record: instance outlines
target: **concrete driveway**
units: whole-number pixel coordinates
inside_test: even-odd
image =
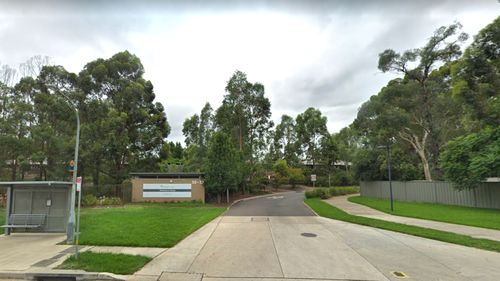
[[[161,255],[136,274],[132,280],[197,280],[212,281],[259,280],[264,281],[293,280],[403,280],[392,272],[400,272],[406,276],[408,280],[448,280],[452,281],[491,280],[500,280],[500,254],[406,235],[313,216],[307,211],[301,216],[284,216],[284,212],[276,210],[273,206],[284,206],[293,213],[305,207],[300,199],[302,194],[292,192],[282,194],[272,199],[263,198],[245,201],[234,206],[222,217],[218,218]],[[254,210],[256,215],[251,215],[250,210]]]

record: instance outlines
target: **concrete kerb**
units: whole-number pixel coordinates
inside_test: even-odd
[[[117,275],[109,273],[103,273],[89,272],[77,271],[65,270],[67,271],[58,270],[56,271],[44,271],[38,272],[34,271],[14,272],[0,272],[0,280],[6,279],[15,280],[37,280],[41,277],[58,278],[73,277],[80,281],[104,281],[115,280],[117,281],[126,280],[125,276],[121,275]]]
[[[319,217],[321,216],[317,213],[308,205],[303,201],[303,204],[317,216]]]

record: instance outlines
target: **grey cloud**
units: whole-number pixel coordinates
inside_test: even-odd
[[[196,12],[219,13],[272,11],[304,16],[321,26],[327,32],[333,23],[350,31],[347,27],[365,24],[358,34],[339,33],[328,38],[331,46],[318,62],[283,81],[271,81],[265,85],[273,107],[273,112],[288,112],[292,117],[311,106],[319,107],[333,124],[347,124],[355,117],[358,106],[381,88],[394,75],[382,74],[377,70],[377,55],[385,49],[392,48],[399,51],[420,46],[442,22],[440,18],[448,18],[465,11],[491,11],[499,6],[497,0],[479,0],[437,1],[433,0],[413,1],[390,0],[386,1],[347,0],[337,1],[260,0],[254,1],[201,1],[140,1],[131,0],[99,1],[95,0],[81,1],[12,1],[0,0],[0,62],[14,61],[18,63],[33,55],[39,54],[51,56],[72,57],[74,47],[85,45],[102,50],[107,43],[122,47],[131,45],[127,35],[131,32],[139,32],[154,20]],[[172,129],[169,139],[182,140],[182,124],[185,118],[201,110],[166,104],[166,110]],[[360,44],[344,44],[343,40],[359,40]],[[64,65],[65,61],[55,62]],[[377,28],[371,27],[372,22]]]
[[[324,56],[323,64],[330,67],[323,67],[320,63],[284,81],[276,82],[270,86],[273,93],[273,107],[283,111],[287,109],[300,112],[311,106],[318,107],[331,119],[343,119],[346,126],[355,118],[358,107],[372,95],[376,94],[386,84],[389,79],[394,78],[395,74],[383,74],[377,68],[378,54],[384,50],[390,48],[400,51],[421,46],[431,35],[433,31],[441,25],[450,24],[454,21],[453,14],[466,9],[484,9],[484,6],[491,6],[493,1],[478,1],[472,5],[468,2],[445,1],[438,3],[422,1],[408,1],[400,2],[387,1],[378,6],[372,3],[362,8],[359,1],[355,1],[350,7],[344,2],[342,8],[351,14],[356,11],[349,8],[359,8],[360,17],[356,17],[354,21],[360,20],[362,14],[369,17],[375,23],[382,23],[378,29],[373,29],[369,26],[356,38],[349,38],[349,34],[341,34],[339,40],[354,40],[367,43],[357,48],[342,48],[343,53],[339,54],[335,49],[329,50]],[[337,12],[324,18],[323,26],[327,26],[336,20]],[[341,23],[348,26],[355,23],[351,17],[346,17]],[[450,18],[448,22],[443,22],[443,18]],[[336,44],[332,37],[331,44]],[[349,61],[341,61],[347,57]],[[341,108],[349,108],[348,112]],[[435,17],[441,13],[442,17]]]

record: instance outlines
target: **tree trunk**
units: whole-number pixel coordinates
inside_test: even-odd
[[[243,138],[242,125],[241,116],[239,116],[239,148],[241,153],[243,150]]]
[[[420,141],[420,139],[417,135],[413,134],[405,134],[401,132],[400,134],[399,134],[402,139],[409,142],[413,147],[417,153],[421,160],[423,167],[424,172],[425,180],[430,181],[432,181],[428,159],[426,153],[426,148],[425,150],[427,140],[429,133],[429,131],[424,129],[424,133],[422,138]]]
[[[95,186],[97,194],[99,191],[99,177],[100,173],[99,172],[100,166],[97,162],[95,166],[93,169],[94,170],[92,176],[92,181],[94,186]]]
[[[217,192],[217,201],[219,205],[221,202],[221,196],[220,192]]]
[[[16,181],[17,173],[17,164],[16,160],[12,160],[11,167],[11,179],[12,181]]]
[[[429,181],[432,181],[432,177],[431,175],[429,163],[424,150],[421,150],[417,151],[418,154],[421,159],[423,167],[425,179]]]

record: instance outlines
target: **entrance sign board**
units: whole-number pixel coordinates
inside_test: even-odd
[[[189,198],[193,195],[191,193],[192,191],[192,184],[143,184],[143,197],[146,198]]]

